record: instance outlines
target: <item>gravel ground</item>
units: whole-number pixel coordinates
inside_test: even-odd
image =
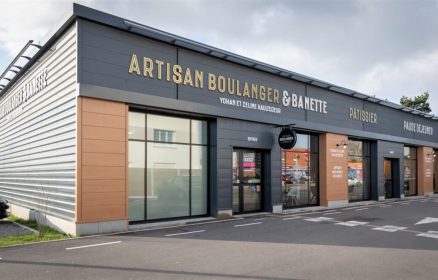
[[[33,232],[29,230],[11,222],[5,219],[1,219],[3,220],[0,220],[0,237],[5,236],[16,235],[20,235],[28,233],[32,233]]]

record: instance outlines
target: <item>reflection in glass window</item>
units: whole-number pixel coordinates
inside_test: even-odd
[[[129,112],[129,126],[128,135],[129,139],[144,140],[145,140],[145,113]]]
[[[370,145],[369,142],[362,141],[358,140],[353,140],[349,139],[348,144],[348,186],[349,200],[352,201],[370,200],[370,162],[369,149]]]
[[[318,205],[319,201],[318,166],[318,136],[314,135],[297,134],[297,145],[290,150],[282,150],[282,177],[283,199],[283,207],[288,208],[300,206]]]
[[[191,120],[191,125],[192,123],[191,130],[191,134],[192,132],[191,138],[192,144],[207,144],[207,123],[206,121],[196,120]]]
[[[414,147],[404,147],[404,192],[405,196],[410,196],[417,195],[417,149]]]
[[[191,167],[191,199],[192,215],[203,215],[207,214],[208,183],[207,170],[207,146],[192,146]]]
[[[147,140],[152,141],[156,141],[155,138],[156,136],[155,131],[167,131],[172,133],[172,142],[181,143],[185,143],[190,144],[190,119],[179,118],[173,117],[163,116],[159,115],[147,114]]]
[[[174,139],[175,131],[164,130],[158,129],[154,129],[154,141],[161,142],[174,142]]]
[[[189,194],[190,190],[189,186],[190,180],[190,145],[163,144],[159,146],[149,143],[147,145],[147,220],[189,216]],[[165,147],[167,145],[172,145],[172,149]]]
[[[207,173],[208,169],[207,138],[207,122],[205,121],[133,112],[130,112],[129,125],[134,131],[130,136],[135,135],[129,143],[129,217],[130,221],[138,221],[162,219],[200,215],[206,215],[208,211],[207,205],[208,197],[208,182]]]
[[[128,205],[129,221],[136,221],[145,220],[145,190],[144,186],[145,178],[145,143],[142,141],[129,141],[128,152],[128,156],[129,160],[128,165]]]

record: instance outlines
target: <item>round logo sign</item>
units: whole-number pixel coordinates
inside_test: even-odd
[[[290,149],[294,147],[296,143],[297,139],[297,137],[295,131],[289,128],[283,128],[279,135],[278,140],[279,146],[283,149]]]

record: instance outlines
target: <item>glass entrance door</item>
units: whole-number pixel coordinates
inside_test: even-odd
[[[392,160],[388,159],[384,159],[384,186],[385,198],[393,198],[393,167]]]
[[[261,160],[261,153],[253,150],[239,150],[235,149],[233,152],[233,213],[239,213],[261,211],[262,209],[262,176],[261,172],[262,168]]]

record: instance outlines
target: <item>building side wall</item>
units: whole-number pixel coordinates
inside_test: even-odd
[[[85,223],[98,221],[127,220],[127,128],[128,106],[123,103],[88,98],[78,97],[78,161],[77,199],[76,218],[76,223]]]
[[[0,118],[0,196],[5,197],[13,204],[26,209],[36,209],[46,211],[49,215],[71,221],[74,221],[75,195],[76,111],[76,93],[77,37],[76,26],[74,23],[70,28],[50,49],[6,94],[0,101],[0,107],[13,98],[19,97],[18,106],[12,111]],[[47,70],[46,86],[32,94],[25,90],[22,96],[23,89],[35,82],[36,77]]]

